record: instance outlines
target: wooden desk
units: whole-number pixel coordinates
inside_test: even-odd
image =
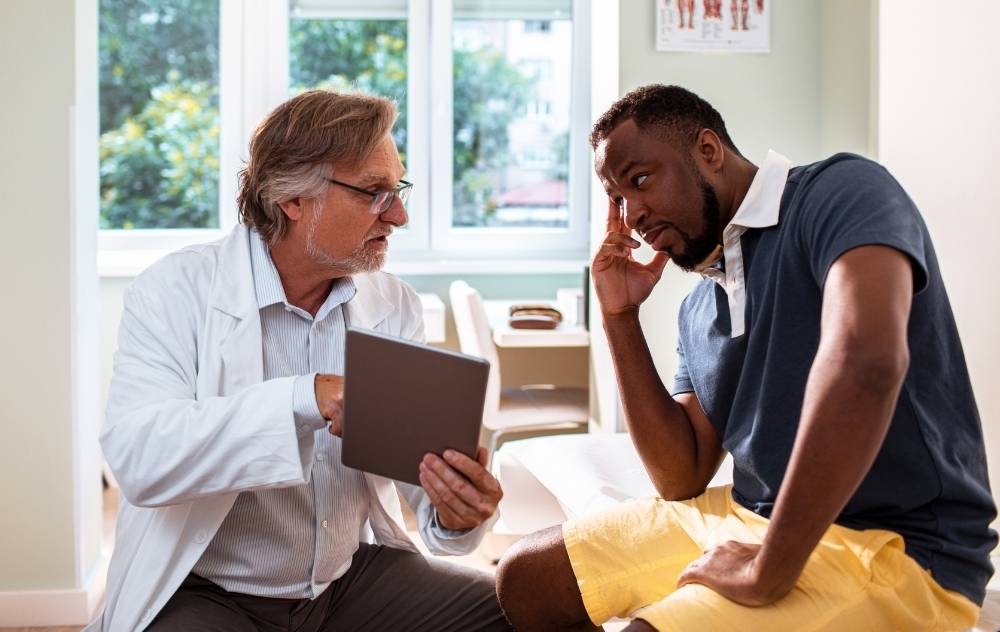
[[[499,347],[516,348],[543,347],[589,347],[589,333],[582,325],[561,323],[557,328],[550,330],[512,329],[508,324],[509,308],[515,304],[547,304],[554,305],[555,301],[544,299],[521,299],[517,300],[484,300],[484,305],[493,334],[494,343]]]

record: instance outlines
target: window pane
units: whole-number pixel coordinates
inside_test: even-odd
[[[99,0],[100,163],[101,227],[107,229],[156,228],[218,228],[219,128],[218,75],[219,31],[219,0]]]
[[[400,115],[392,132],[405,165],[407,132],[406,117],[407,57],[407,21],[403,19],[349,19],[334,17],[314,17],[315,13],[303,14],[309,17],[301,17],[293,7],[290,28],[290,86],[292,95],[317,87],[339,90],[355,90],[392,99],[397,105]]]
[[[570,19],[528,19],[463,17],[458,12],[453,29],[454,65],[453,227],[549,227],[564,228],[568,226],[568,155],[572,44],[572,23]]]

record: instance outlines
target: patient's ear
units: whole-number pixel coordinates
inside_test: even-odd
[[[279,206],[288,218],[294,221],[298,221],[301,219],[303,212],[303,206],[304,198],[295,198],[279,203]]]

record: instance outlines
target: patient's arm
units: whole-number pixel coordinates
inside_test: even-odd
[[[719,438],[702,409],[695,393],[685,393],[672,398],[656,372],[646,341],[641,329],[637,309],[618,314],[605,315],[605,324],[628,426],[633,442],[658,493],[668,501],[691,498],[703,492],[721,463],[723,452]]]
[[[908,366],[907,326],[913,295],[913,272],[907,255],[884,246],[865,246],[847,252],[832,265],[824,286],[820,345],[809,374],[800,422],[792,454],[762,546],[729,542],[712,550],[681,575],[680,583],[704,583],[729,599],[748,605],[765,605],[790,591],[818,542],[846,505],[872,465],[886,435]]]

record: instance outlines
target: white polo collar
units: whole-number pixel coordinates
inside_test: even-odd
[[[745,333],[745,315],[746,295],[741,243],[740,238],[747,229],[772,227],[779,223],[780,204],[791,163],[787,158],[769,149],[765,159],[759,168],[742,202],[728,225],[724,228],[722,252],[725,263],[725,271],[712,267],[705,267],[698,270],[702,276],[713,280],[725,290],[728,298],[731,324],[731,338],[737,338]]]

